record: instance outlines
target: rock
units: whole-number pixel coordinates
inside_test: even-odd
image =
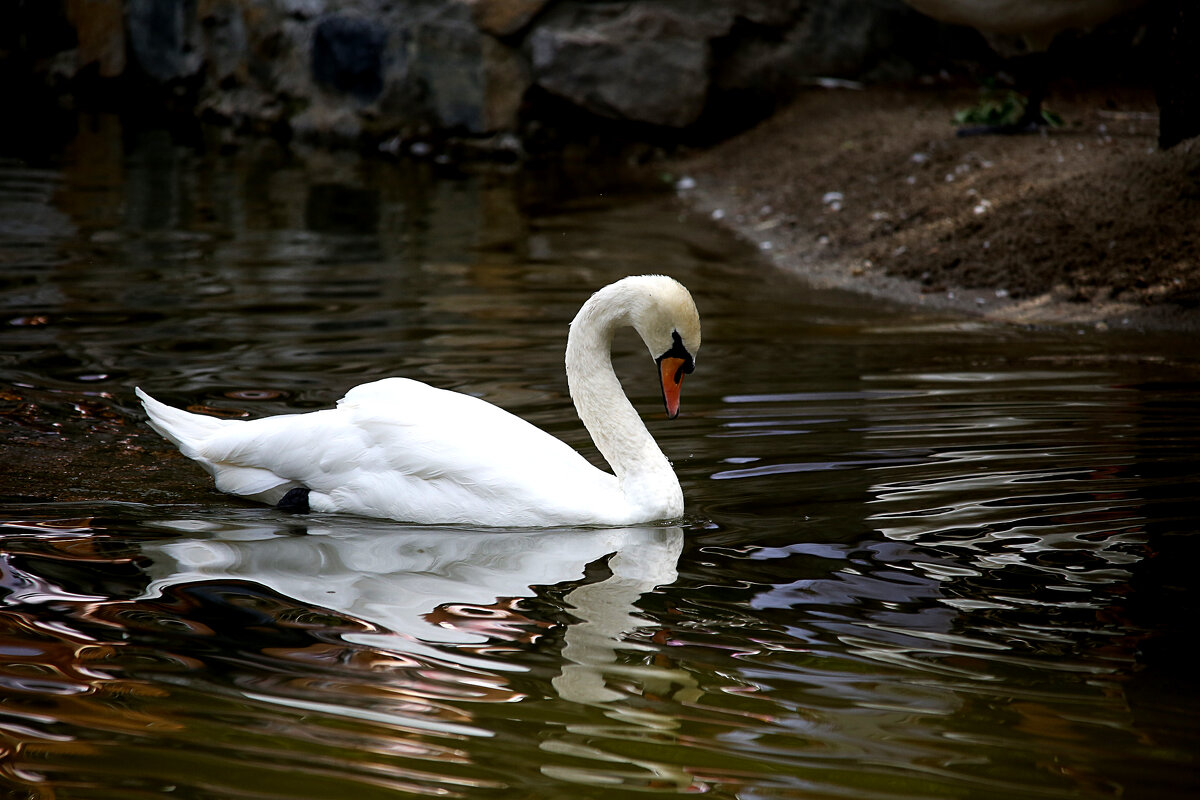
[[[355,16],[334,14],[322,18],[313,31],[311,67],[314,81],[327,89],[346,94],[365,104],[379,97],[383,90],[383,55],[388,39],[388,31],[378,22]]]
[[[30,3],[0,2],[0,72],[9,108],[17,108],[16,97],[23,95],[35,95],[46,87],[60,85],[47,80],[48,65],[59,55],[68,51],[72,67],[78,56],[74,51],[78,44],[79,36],[61,3]]]
[[[786,29],[791,27],[807,13],[812,13],[806,9],[814,4],[809,0],[735,0],[726,4],[734,17],[756,27]],[[823,7],[837,4],[822,3]]]
[[[423,21],[413,31],[408,56],[412,76],[420,81],[435,121],[442,128],[480,134],[515,129],[517,114],[530,81],[528,70],[519,53],[476,27],[471,17],[452,7]]]
[[[703,111],[709,85],[710,39],[730,29],[732,16],[718,7],[705,14],[685,14],[671,4],[587,4],[573,0],[555,7],[547,19],[531,33],[526,42],[536,86],[603,117],[680,128],[695,122]]]
[[[480,30],[498,37],[508,37],[519,32],[548,4],[549,0],[463,0],[470,8],[473,21]]]
[[[904,79],[903,64],[919,60],[937,34],[910,24],[920,16],[895,0],[28,0],[0,5],[0,76],[31,93],[84,91],[91,76],[116,79],[132,73],[171,90],[158,98],[245,130],[292,131],[314,140],[409,141],[414,135],[491,137],[520,130],[546,132],[602,117],[622,123],[633,134],[649,126],[725,135],[746,127],[815,77]],[[1183,6],[1190,0],[1162,0]]]
[[[304,20],[311,19],[319,16],[327,11],[325,0],[279,0],[279,6],[284,13],[297,19]]]
[[[126,47],[124,9],[121,0],[67,0],[66,9],[67,18],[75,30],[77,39],[77,67],[83,69],[95,63],[100,78],[113,78],[122,74],[126,66]]]
[[[126,0],[126,18],[129,40],[129,49],[134,61],[145,76],[155,83],[164,84],[196,75],[204,63],[198,47],[196,31],[196,0]]]
[[[786,98],[807,82],[819,77],[896,80],[911,77],[914,63],[939,35],[940,26],[894,0],[872,0],[854,3],[801,4],[788,24],[776,24],[769,29],[743,24],[718,45],[719,61],[713,79],[716,91],[768,95],[778,100]]]
[[[198,12],[209,80],[221,87],[232,77],[237,77],[237,83],[244,83],[248,76],[246,68],[247,44],[247,33],[242,13],[235,0],[200,0]]]
[[[302,111],[294,115],[290,120],[290,130],[299,141],[341,145],[352,145],[360,138],[363,128],[359,115],[345,106],[318,100]]]

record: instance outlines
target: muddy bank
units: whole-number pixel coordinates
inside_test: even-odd
[[[1200,328],[1200,139],[1163,151],[1157,147],[1158,119],[1153,94],[1144,88],[1058,88],[1049,103],[1067,121],[1063,127],[1028,136],[956,138],[952,121],[953,112],[977,101],[974,88],[873,88],[862,90],[816,90],[749,132],[674,165],[685,178],[680,193],[686,203],[757,243],[766,258],[783,269],[799,272],[818,285],[851,289],[903,303],[1020,323],[1085,323],[1103,327]]]

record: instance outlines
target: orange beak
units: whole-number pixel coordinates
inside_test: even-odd
[[[663,357],[659,362],[661,383],[664,401],[668,418],[673,419],[679,414],[681,385],[687,363],[685,359],[673,357]]]

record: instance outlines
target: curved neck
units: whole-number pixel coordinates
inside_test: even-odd
[[[593,295],[584,305],[571,324],[567,342],[566,367],[569,391],[579,416],[592,439],[618,479],[623,494],[630,503],[638,507],[661,508],[663,518],[681,515],[683,506],[682,492],[673,469],[627,398],[614,372],[611,361],[611,349],[614,333],[620,327],[631,324],[628,298],[613,285]]]

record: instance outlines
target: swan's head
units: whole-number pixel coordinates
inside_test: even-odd
[[[571,324],[566,356],[568,383],[578,408],[580,403],[581,378],[604,367],[614,380],[609,354],[615,330],[626,325],[633,327],[641,337],[658,367],[667,417],[674,418],[679,412],[681,382],[684,375],[693,371],[701,340],[699,314],[688,290],[672,278],[659,275],[626,277],[597,291],[583,306]]]
[[[624,279],[632,284],[636,300],[631,305],[630,321],[647,346],[658,367],[665,407],[668,418],[675,418],[679,412],[681,384],[684,375],[693,372],[701,341],[700,319],[694,301],[686,288],[672,278],[655,275]]]

